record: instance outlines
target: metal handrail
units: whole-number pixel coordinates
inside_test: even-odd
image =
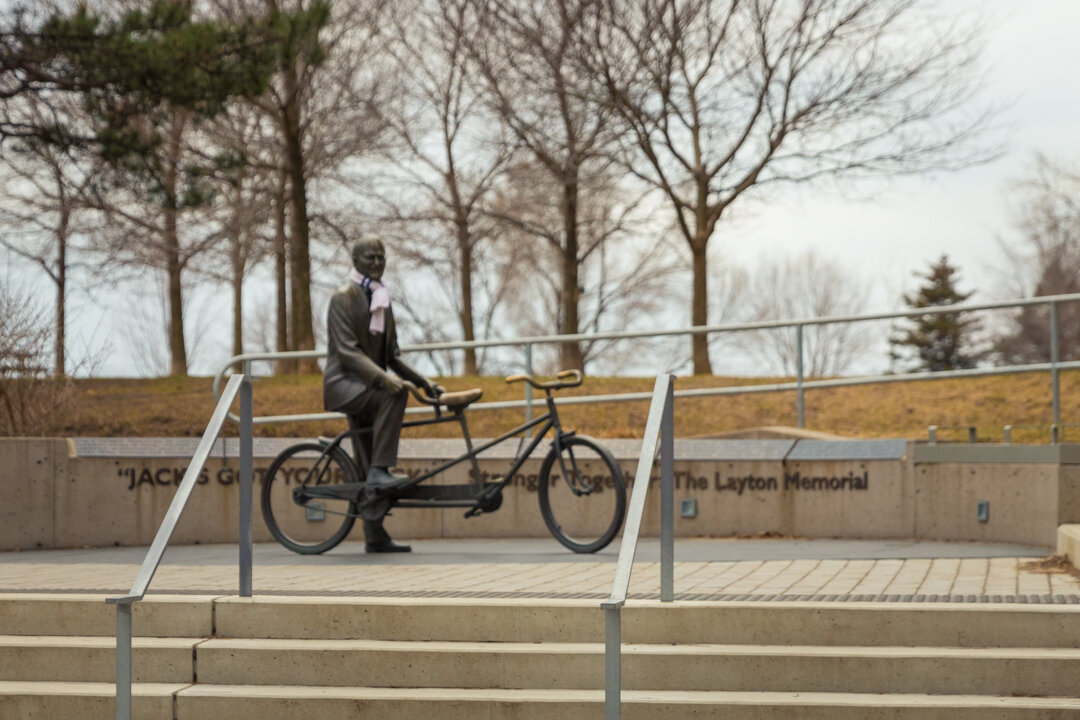
[[[108,598],[105,602],[117,605],[116,656],[116,720],[131,720],[132,707],[132,605],[144,597],[200,475],[225,422],[230,416],[229,409],[236,398],[240,398],[239,461],[239,540],[240,548],[239,575],[240,596],[249,598],[252,593],[252,539],[251,522],[253,471],[252,408],[252,387],[250,374],[240,374],[230,378],[180,483],[136,577],[127,595]]]
[[[508,346],[525,346],[525,373],[532,374],[532,345],[579,341],[705,334],[795,327],[798,335],[796,380],[791,382],[682,390],[676,392],[676,397],[703,397],[787,391],[795,391],[797,396],[797,426],[805,427],[804,390],[899,382],[998,375],[1050,371],[1052,378],[1053,423],[1061,425],[1059,374],[1061,370],[1080,368],[1080,361],[1058,362],[1058,304],[1064,302],[1080,302],[1080,293],[1075,293],[974,304],[955,305],[885,313],[837,316],[693,327],[665,330],[529,336],[515,338],[420,344],[403,347],[402,352],[410,352]],[[863,376],[804,381],[802,342],[804,326],[869,321],[1020,307],[1045,304],[1050,306],[1051,362],[946,371]],[[231,367],[260,360],[287,360],[325,357],[326,350],[308,350],[242,354],[229,359],[216,374],[213,383],[215,397],[219,397],[221,382]],[[648,400],[651,396],[647,393],[622,393],[561,398],[559,403],[567,405]],[[532,407],[543,401],[533,400],[531,388],[526,388],[525,400],[473,403],[470,410],[525,409],[527,419],[531,418]],[[345,417],[340,413],[325,412],[255,417],[254,424],[330,420]],[[410,408],[405,412],[412,414],[429,412],[429,408]]]
[[[605,720],[619,720],[621,708],[621,609],[626,602],[646,497],[650,483],[652,468],[658,449],[661,457],[660,487],[661,491],[661,543],[660,552],[661,574],[661,602],[671,602],[674,596],[673,575],[673,515],[674,511],[673,490],[673,408],[674,404],[673,375],[667,374],[657,376],[653,393],[621,543],[611,595],[600,605],[605,614]]]
[[[598,340],[626,339],[705,334],[816,325],[871,321],[1009,308],[1066,302],[1080,302],[1080,293],[1073,293],[980,303],[961,304],[882,313],[813,317],[716,325],[694,326],[663,330],[631,331],[542,335],[467,341],[454,341],[418,344],[400,347],[402,352],[424,352],[442,350],[506,347]],[[278,352],[279,359],[300,359],[325,357],[325,350]],[[256,359],[246,354],[236,359]],[[227,363],[221,371],[227,370],[231,363]]]

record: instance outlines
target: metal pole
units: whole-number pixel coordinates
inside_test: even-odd
[[[1011,444],[1011,437],[1012,425],[1004,425],[1004,444]]]
[[[131,720],[132,715],[132,605],[128,602],[118,602],[117,606],[116,641],[116,720]]]
[[[1058,302],[1050,302],[1050,343],[1052,386],[1052,406],[1053,418],[1052,422],[1056,425],[1060,425],[1061,421],[1060,412],[1060,393],[1058,360],[1059,362],[1058,323]]]
[[[605,615],[605,720],[619,720],[621,709],[621,629],[620,606],[606,607],[604,611]]]
[[[673,534],[674,512],[673,485],[673,464],[674,456],[673,449],[674,399],[673,379],[669,375],[661,423],[661,441],[660,445],[661,467],[661,542],[660,551],[661,573],[661,602],[671,602],[674,596],[673,579]]]
[[[533,415],[532,406],[533,394],[533,390],[530,383],[525,383],[525,399],[526,403],[525,414],[525,423],[531,422]],[[532,352],[532,343],[525,344],[525,372],[529,375],[533,375]],[[533,433],[532,428],[526,429],[525,438],[531,438]]]
[[[250,363],[245,363],[244,376],[239,394],[240,404],[239,451],[239,593],[241,597],[252,597],[252,568],[253,564],[252,531],[253,460],[252,401],[253,392],[250,377]]]
[[[805,417],[804,394],[803,384],[804,380],[804,369],[803,362],[804,326],[800,323],[796,328],[797,352],[797,376],[796,380],[797,386],[797,427],[801,428],[805,428]]]

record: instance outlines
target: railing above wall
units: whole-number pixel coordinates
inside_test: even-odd
[[[1051,376],[1052,423],[1061,426],[1059,371],[1080,368],[1080,361],[1059,362],[1058,306],[1062,303],[1080,302],[1080,293],[972,304],[955,305],[904,311],[731,324],[648,331],[627,331],[531,336],[517,338],[419,344],[403,347],[401,351],[407,353],[497,347],[522,347],[525,352],[525,372],[533,375],[532,346],[546,344],[740,332],[775,329],[795,328],[797,342],[796,379],[792,382],[680,390],[674,396],[681,398],[796,391],[797,427],[805,427],[805,390],[876,384],[1038,372],[1049,372]],[[803,333],[806,326],[878,321],[934,315],[1018,308],[1039,305],[1049,305],[1050,362],[948,371],[860,376],[809,381],[804,379]],[[251,353],[230,358],[216,374],[213,385],[215,397],[220,397],[221,383],[231,368],[244,362],[292,360],[325,357],[325,350]],[[651,393],[621,393],[560,398],[560,405],[567,405],[650,400]],[[340,413],[325,412],[255,417],[254,424],[328,420],[345,417]],[[469,410],[493,410],[523,408],[530,419],[533,404],[531,386],[527,386],[524,400],[472,404]],[[408,413],[429,413],[429,408],[409,408]]]

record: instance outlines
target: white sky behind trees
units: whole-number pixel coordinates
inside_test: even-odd
[[[1007,133],[1001,157],[993,162],[957,172],[895,178],[840,191],[815,185],[782,191],[766,200],[739,207],[719,226],[712,245],[717,270],[725,261],[751,270],[765,256],[795,255],[810,249],[837,261],[873,288],[866,312],[899,308],[901,292],[915,287],[914,271],[923,271],[944,252],[960,270],[961,288],[977,290],[971,301],[1010,297],[1013,291],[1001,282],[1004,259],[997,243],[1010,239],[1015,208],[1009,186],[1030,171],[1035,152],[1042,153],[1055,162],[1080,162],[1080,90],[1076,89],[1080,71],[1080,0],[939,0],[958,9],[972,9],[986,20],[985,100],[1005,105],[998,120]],[[85,281],[76,280],[69,305],[69,354],[74,368],[89,347],[97,357],[93,374],[111,376],[150,374],[153,363],[139,359],[167,353],[163,330],[154,349],[154,337],[133,331],[131,300],[98,281],[87,293]],[[190,337],[191,374],[212,374],[229,355],[231,302],[228,287],[214,285],[189,294],[188,315],[192,325],[201,327],[202,338]],[[14,282],[33,289],[43,312],[52,312],[53,286],[40,271],[3,254],[0,281]],[[247,285],[247,310],[273,302],[272,287],[256,277]],[[148,304],[158,301],[150,279],[141,281]],[[876,356],[863,370],[883,369],[886,359]],[[678,308],[680,324],[689,325],[689,304]],[[318,314],[324,312],[325,294],[314,288]],[[716,372],[738,370],[716,356]],[[316,278],[316,282],[334,285],[339,278]]]
[[[758,208],[719,231],[727,235],[719,244],[737,260],[752,262],[763,251],[788,254],[811,248],[856,264],[863,272],[881,277],[891,296],[872,300],[887,307],[898,301],[897,289],[910,286],[911,271],[921,271],[945,252],[960,269],[962,282],[978,291],[976,298],[1000,297],[993,288],[1001,261],[996,240],[1009,238],[1014,209],[1009,186],[1030,170],[1034,153],[1039,152],[1058,162],[1080,161],[1080,91],[1076,90],[1080,67],[1080,3],[1073,0],[970,0],[956,5],[974,7],[985,16],[988,27],[984,57],[986,99],[1005,105],[999,119],[1007,134],[1002,156],[992,163],[956,172],[896,178],[873,186],[859,197],[844,198],[819,188],[805,188]]]

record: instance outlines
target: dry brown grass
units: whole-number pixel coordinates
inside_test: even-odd
[[[1019,569],[1026,572],[1049,574],[1068,574],[1074,577],[1080,578],[1080,573],[1066,555],[1054,555],[1045,558],[1024,562],[1019,565]]]
[[[927,425],[976,425],[981,440],[1001,440],[1003,425],[1043,425],[1039,428],[1014,430],[1013,441],[1046,442],[1051,414],[1050,379],[1046,373],[939,381],[899,383],[806,391],[806,427],[850,437],[925,437]],[[59,428],[60,434],[74,436],[199,436],[214,409],[210,378],[164,378],[160,379],[86,379],[76,381],[76,411]],[[676,408],[676,432],[683,437],[693,437],[765,425],[795,425],[795,393],[787,392],[678,400]],[[648,409],[648,401],[567,407],[559,412],[565,424],[590,434],[605,437],[634,437],[642,434]],[[321,379],[319,375],[267,377],[256,382],[254,394],[256,415],[321,412]],[[451,391],[481,386],[485,401],[522,399],[523,388],[493,377],[454,377],[439,381]],[[560,394],[573,395],[652,391],[651,378],[615,378],[589,377],[583,386]],[[522,410],[472,412],[469,423],[475,436],[492,436],[521,422]],[[309,436],[340,431],[342,422],[311,422],[255,426],[260,436]],[[1080,372],[1062,373],[1062,418],[1080,419]],[[778,380],[697,376],[677,379],[676,389],[773,382]],[[413,436],[453,436],[450,425],[408,431]],[[962,439],[966,432],[942,427],[938,437]],[[1065,439],[1075,439],[1078,430],[1070,428]]]

